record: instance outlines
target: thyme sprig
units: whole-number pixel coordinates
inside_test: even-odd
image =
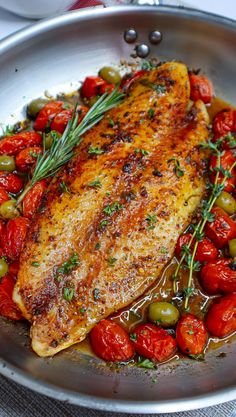
[[[37,182],[47,177],[55,175],[62,166],[68,162],[73,156],[73,150],[82,140],[82,135],[100,121],[103,117],[104,113],[116,106],[122,101],[124,94],[119,92],[116,88],[109,96],[107,93],[101,96],[98,100],[90,109],[81,122],[77,126],[78,120],[78,115],[76,111],[77,105],[74,107],[74,111],[72,117],[69,121],[63,134],[59,140],[53,142],[51,148],[43,153],[38,155],[34,172],[29,184],[18,198],[17,203],[18,204],[22,201],[24,197],[33,186]]]
[[[214,222],[214,216],[211,212],[216,200],[223,190],[227,179],[231,177],[231,173],[236,165],[236,160],[228,170],[223,169],[220,163],[223,153],[221,149],[222,143],[226,138],[224,136],[214,143],[210,141],[201,145],[202,148],[211,150],[217,157],[216,167],[213,169],[216,173],[215,180],[211,188],[212,188],[209,198],[203,205],[200,218],[198,222],[195,226],[190,241],[182,247],[182,255],[179,263],[172,277],[173,279],[173,291],[177,293],[177,281],[184,261],[186,262],[186,266],[189,271],[187,287],[184,291],[185,300],[184,305],[186,311],[188,308],[189,299],[193,293],[193,272],[199,270],[199,262],[195,261],[195,258],[199,243],[204,237],[204,229],[207,222]],[[223,179],[219,184],[220,174],[223,174]],[[192,251],[191,247],[194,240],[195,241]]]

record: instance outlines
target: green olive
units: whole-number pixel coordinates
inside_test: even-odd
[[[227,192],[223,191],[222,192],[217,199],[215,203],[215,205],[221,208],[229,214],[234,214],[236,210],[236,201],[232,195]]]
[[[178,321],[179,317],[179,312],[177,308],[173,305],[171,303],[165,302],[154,302],[149,305],[148,314],[148,316],[150,320],[151,321],[161,325],[161,326],[166,327],[173,326]]]
[[[49,101],[48,99],[39,98],[30,102],[27,107],[27,115],[32,118],[35,118],[39,112]]]
[[[16,167],[15,165],[15,161],[14,157],[6,155],[0,155],[0,171],[6,171],[10,172],[14,171]]]
[[[0,205],[0,217],[4,218],[5,219],[12,219],[20,216],[20,212],[18,210],[16,206],[16,202],[13,200],[8,200]]]
[[[2,278],[8,271],[8,265],[4,258],[0,258],[0,278]]]
[[[228,242],[229,248],[229,253],[231,257],[236,257],[236,239],[233,239]]]
[[[117,84],[121,81],[121,77],[119,73],[115,68],[107,66],[108,67],[103,67],[99,72],[99,76],[105,80],[103,81],[105,81],[112,84]]]
[[[50,149],[54,140],[58,140],[61,136],[61,134],[55,131],[52,131],[50,132],[46,134],[45,133],[44,140],[44,145],[46,150]]]

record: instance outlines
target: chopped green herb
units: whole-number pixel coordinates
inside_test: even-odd
[[[130,335],[130,340],[134,342],[137,340],[137,335],[134,333],[130,333],[129,337]]]
[[[36,261],[32,262],[31,265],[35,267],[39,267],[40,265],[40,263]]]
[[[143,85],[152,89],[158,93],[159,94],[164,94],[166,91],[166,86],[162,84],[156,84],[151,82],[147,79],[143,79],[139,82]]]
[[[204,354],[200,354],[192,355],[194,354],[189,354],[188,356],[193,359],[196,360],[200,361],[204,361],[205,359],[205,358]]]
[[[193,287],[189,287],[187,288],[183,288],[183,291],[182,289],[184,297],[188,297],[186,296],[191,297],[193,295],[194,289]]]
[[[117,260],[117,258],[114,258],[110,256],[107,258],[107,262],[112,266],[114,266],[114,265]]]
[[[64,287],[63,295],[64,299],[69,302],[71,302],[72,299],[74,295],[74,289],[72,288],[66,287],[65,289]]]
[[[150,70],[154,68],[154,66],[150,63],[152,62],[144,60],[142,63],[141,68],[144,70]]]
[[[154,226],[157,221],[157,217],[156,214],[147,214],[146,218],[145,219],[148,223],[149,224],[148,229],[149,230],[155,229],[153,228],[156,226]]]
[[[140,153],[144,156],[148,155],[150,153],[146,150],[137,148],[135,149],[135,153]]]
[[[63,180],[59,185],[60,190],[62,190],[62,191],[70,194],[70,190],[69,189]]]
[[[82,312],[82,314],[86,312],[86,308],[80,308],[79,310],[81,314]]]
[[[99,243],[96,243],[95,248],[95,250],[99,250],[101,247],[101,243],[97,242]]]
[[[29,154],[31,157],[36,158],[38,157],[38,153],[31,151],[30,150]]]
[[[100,298],[100,290],[97,288],[96,287],[93,291],[93,297],[95,301],[99,300]]]
[[[73,107],[68,103],[65,102],[64,104],[63,102],[62,109],[69,110]]]
[[[193,330],[190,330],[187,332],[189,335],[193,335],[194,333],[194,331]]]
[[[104,207],[103,211],[107,216],[111,216],[116,212],[122,210],[124,206],[117,201],[115,202],[111,205],[106,205],[108,206]]]
[[[140,367],[149,369],[153,369],[155,368],[155,364],[151,361],[148,359],[146,359],[142,357],[138,357],[138,361],[137,366]]]
[[[101,188],[101,183],[99,179],[98,179],[94,180],[94,181],[89,183],[88,186],[90,187],[97,188]]]
[[[106,225],[107,227],[108,221],[109,220],[104,219],[102,220],[101,220],[98,226],[99,229],[103,229]]]
[[[115,123],[111,118],[109,118],[108,123],[110,127],[114,127]]]
[[[153,119],[155,115],[155,112],[153,108],[151,108],[148,110],[148,114],[151,119]]]
[[[101,148],[97,147],[91,147],[88,149],[88,153],[91,154],[95,154],[99,155],[104,153],[104,152]]]
[[[65,262],[57,269],[57,273],[59,274],[63,274],[67,275],[73,271],[79,264],[80,266],[80,260],[79,262],[78,256],[75,252],[69,259],[69,260]]]
[[[175,158],[172,158],[167,161],[169,162],[175,161],[173,162],[175,162],[174,171],[177,177],[181,177],[184,176],[184,171],[180,166],[179,160]]]
[[[160,250],[161,253],[163,254],[167,254],[168,252],[168,251],[165,247],[161,247]]]

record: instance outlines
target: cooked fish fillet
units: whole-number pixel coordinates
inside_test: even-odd
[[[99,124],[86,134],[71,163],[60,172],[51,184],[40,211],[33,220],[20,261],[20,269],[14,293],[14,299],[27,319],[31,321],[32,348],[40,356],[52,355],[73,344],[82,341],[95,324],[115,311],[129,304],[147,290],[158,278],[167,261],[172,257],[177,240],[200,201],[205,187],[203,176],[205,165],[204,156],[199,148],[199,143],[206,140],[208,136],[206,108],[200,100],[190,108],[190,91],[187,67],[181,63],[171,62],[164,64],[141,78],[134,83],[128,96],[121,105],[109,112]]]

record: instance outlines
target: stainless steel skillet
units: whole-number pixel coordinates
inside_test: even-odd
[[[150,30],[160,30],[164,36],[160,45],[151,47],[151,55],[165,60],[174,59],[185,61],[190,67],[201,68],[209,75],[216,87],[217,93],[231,103],[236,103],[236,91],[234,81],[236,65],[236,25],[233,21],[193,10],[164,7],[127,7],[88,10],[71,13],[38,23],[0,42],[0,121],[10,123],[22,117],[22,109],[32,98],[40,96],[46,89],[51,93],[72,90],[78,86],[78,81],[91,74],[105,64],[118,62],[122,59],[129,59],[134,47],[124,42],[123,34],[126,29],[135,28],[138,32],[138,42],[147,43]],[[74,347],[48,360],[40,359],[30,350],[27,325],[9,323],[1,318],[0,339],[1,373],[30,388],[47,395],[81,405],[100,409],[133,413],[144,413],[171,412],[209,406],[218,403],[236,398],[236,370],[234,366],[236,358],[236,348],[234,343],[228,344],[209,353],[206,362],[185,361],[163,365],[155,372],[132,368],[122,368],[110,370],[99,362],[81,353]]]

